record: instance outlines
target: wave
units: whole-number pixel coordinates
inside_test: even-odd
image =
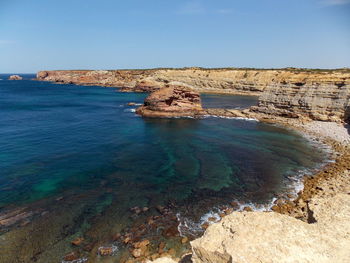
[[[225,211],[233,207],[227,206],[224,208],[215,207],[203,215],[201,217],[198,222],[194,222],[194,221],[186,217],[184,217],[179,213],[176,215],[179,223],[178,228],[179,233],[183,237],[187,236],[197,237],[203,234],[205,230],[203,229],[202,225],[210,225],[219,222],[222,218],[219,214],[225,214]],[[277,199],[275,196],[271,201],[266,204],[255,204],[251,202],[242,202],[237,200],[233,200],[236,204],[237,202],[238,206],[233,212],[241,212],[247,207],[254,211],[271,211],[271,209]]]
[[[88,261],[88,259],[86,258],[81,258],[71,261],[66,261],[64,260],[60,262],[62,263],[83,263]]]
[[[136,111],[137,110],[133,108],[131,109],[125,109],[124,112],[130,112],[135,113]]]
[[[203,115],[203,118],[211,118],[209,117],[218,118],[226,119],[241,120],[250,121],[259,122],[259,120],[254,118],[238,117],[230,117],[226,116],[214,115]]]

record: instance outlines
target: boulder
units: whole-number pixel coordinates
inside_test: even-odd
[[[176,86],[167,86],[152,93],[146,98],[143,106],[139,107],[135,112],[145,117],[176,117],[195,116],[199,114],[203,111],[201,104],[200,94],[186,87]]]
[[[9,78],[9,80],[22,80],[23,78],[21,76],[17,75],[11,75]]]

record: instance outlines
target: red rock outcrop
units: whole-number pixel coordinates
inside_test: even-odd
[[[202,111],[201,101],[199,93],[195,92],[191,89],[179,86],[168,86],[152,93],[146,98],[143,106],[139,107],[135,112],[145,117],[172,117],[191,116],[195,116],[201,113]]]

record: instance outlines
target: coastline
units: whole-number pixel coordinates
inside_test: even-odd
[[[246,110],[238,111],[223,110],[229,116],[225,116],[220,109],[221,114],[208,116],[216,117],[253,120],[280,126],[295,131],[312,143],[323,145],[331,158],[325,161],[314,174],[304,173],[301,180],[302,187],[296,195],[282,198],[277,198],[268,206],[261,207],[256,209],[248,204],[238,204],[241,206],[234,211],[229,208],[214,213],[210,212],[202,216],[201,223],[195,227],[204,228],[206,232],[200,237],[191,242],[192,248],[192,253],[190,250],[180,258],[169,258],[172,256],[165,254],[159,255],[155,254],[147,258],[155,260],[150,262],[164,263],[171,262],[186,262],[183,260],[189,260],[192,255],[193,262],[199,263],[206,262],[232,262],[230,261],[217,261],[218,259],[209,260],[198,257],[198,248],[194,249],[193,243],[200,243],[200,241],[206,234],[207,230],[221,224],[225,217],[238,214],[273,214],[271,215],[279,214],[310,224],[314,223],[313,212],[309,204],[317,203],[320,198],[332,198],[340,194],[348,193],[350,189],[350,135],[348,131],[349,127],[347,124],[315,121],[308,119],[295,119],[273,116],[262,113],[251,112]],[[136,258],[125,262],[139,262]],[[238,112],[240,111],[243,116],[236,117]],[[332,132],[327,132],[328,127],[332,127]],[[344,209],[350,209],[344,202]],[[214,236],[208,236],[209,239],[218,238]],[[332,213],[330,206],[328,213]],[[268,257],[267,260],[262,262],[269,262]],[[219,109],[209,109],[216,111]],[[289,246],[281,242],[282,245]],[[236,261],[239,262],[247,262],[245,261]]]
[[[280,214],[303,221],[309,224],[315,223],[316,219],[313,216],[315,207],[314,203],[321,203],[320,199],[326,200],[337,197],[340,194],[349,194],[350,188],[350,135],[344,136],[344,130],[341,124],[336,124],[340,130],[334,132],[330,138],[331,134],[319,133],[321,124],[316,122],[309,122],[279,118],[271,118],[268,122],[286,127],[297,131],[308,137],[311,136],[318,139],[318,141],[327,145],[332,149],[332,154],[334,157],[334,161],[327,164],[319,171],[311,175],[305,175],[303,178],[303,189],[298,193],[297,197],[291,200],[285,199],[278,199],[272,207],[272,211],[254,212],[256,218],[261,214]],[[203,255],[198,255],[198,250],[202,244],[201,238],[208,242],[208,238],[216,240],[214,236],[202,237],[191,243],[194,262],[198,263],[202,261]],[[242,214],[243,216],[253,212],[247,211],[233,212],[232,215]],[[350,208],[344,201],[342,209],[349,212]],[[266,116],[263,115],[259,117],[255,116],[262,121],[266,121]],[[216,228],[220,223],[214,223],[212,228]],[[289,246],[281,240],[281,246]],[[322,216],[318,216],[317,221],[322,221]],[[332,206],[330,206],[328,212],[332,214]],[[322,125],[327,127],[330,123],[326,122]],[[269,262],[270,258],[266,257],[264,262]],[[253,230],[246,230],[253,235]],[[226,260],[216,262],[231,262]],[[280,237],[273,237],[278,240]],[[244,260],[236,262],[246,262]],[[163,262],[162,260],[154,262]],[[258,255],[260,251],[256,251]],[[241,247],[240,249],[246,249]]]
[[[335,132],[334,134],[327,134],[323,124],[330,125],[340,125],[333,122],[323,122],[318,127],[317,122],[302,118],[298,119],[279,117],[247,110],[213,109],[207,109],[208,113],[213,114],[218,110],[217,114],[209,116],[228,118],[238,118],[254,120],[281,126],[298,132],[307,137],[313,136],[320,142],[325,144],[332,148],[335,161],[326,165],[323,169],[312,175],[308,175],[304,176],[304,190],[294,199],[285,199],[279,198],[274,206],[272,210],[281,214],[287,215],[308,222],[310,211],[308,204],[324,192],[318,188],[325,189],[330,184],[335,184],[334,181],[341,180],[345,182],[349,182],[341,173],[349,169],[350,158],[347,153],[350,147],[349,144],[350,138],[348,133],[344,141],[344,133]],[[332,195],[336,194],[337,189],[332,191],[329,188],[327,194]],[[251,213],[248,208],[243,212],[237,213]],[[335,179],[331,182],[328,181],[333,178]],[[136,260],[128,262],[140,262]],[[328,138],[329,135],[334,138]],[[241,210],[245,210],[243,206]],[[223,217],[229,216],[225,214]],[[324,126],[329,128],[331,126]]]
[[[238,118],[250,120],[257,120],[261,122],[277,125],[296,131],[308,139],[313,138],[317,141],[330,147],[334,161],[328,163],[314,174],[307,174],[303,176],[301,190],[295,198],[278,198],[273,204],[269,213],[276,214],[282,214],[306,222],[311,222],[310,216],[313,212],[310,209],[309,204],[320,195],[326,187],[322,185],[337,184],[328,182],[331,180],[348,180],[350,186],[350,180],[340,175],[349,169],[350,159],[348,152],[350,148],[350,135],[343,128],[341,132],[336,129],[341,129],[341,124],[338,122],[317,122],[317,119],[312,121],[312,116],[298,116],[298,119],[293,115],[284,117],[271,114],[271,112],[263,113],[253,108],[243,110],[231,109],[203,109],[205,110],[194,118],[208,116],[228,118]],[[211,225],[216,225],[231,212],[236,213],[251,213],[252,207],[247,206],[243,208],[243,212],[233,212],[233,210],[229,210],[225,213],[221,213],[222,217],[216,217],[215,223],[210,222]],[[332,190],[328,189],[326,195],[334,196],[337,193],[343,190],[333,188]],[[147,259],[153,259],[165,256],[164,253],[161,255],[152,255]],[[334,133],[326,132],[330,127],[337,130]],[[137,262],[140,260],[130,258],[128,262]],[[204,228],[210,228],[209,224],[204,223]],[[133,90],[117,89],[121,91],[131,91]],[[221,92],[214,92],[216,93],[225,94],[222,89]],[[255,212],[259,214],[265,212]],[[198,260],[194,262],[203,262]]]

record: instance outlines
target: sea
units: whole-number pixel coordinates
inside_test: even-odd
[[[325,147],[290,129],[253,120],[213,117],[191,118],[153,119],[143,118],[135,114],[135,109],[142,104],[147,94],[142,93],[120,92],[116,87],[84,86],[35,81],[35,75],[27,74],[22,81],[8,81],[8,75],[0,73],[0,262],[119,262],[128,257],[132,243],[125,243],[125,238],[129,236],[133,242],[148,239],[150,251],[157,251],[160,243],[178,256],[190,248],[186,239],[191,240],[203,234],[205,226],[219,220],[222,213],[228,209],[241,210],[247,206],[255,210],[268,210],[277,198],[289,198],[302,188],[302,176],[315,172],[328,159]],[[202,105],[209,108],[244,108],[257,104],[257,97],[225,95],[202,94]],[[100,256],[100,248],[112,248],[111,256]],[[72,252],[78,256],[72,261],[67,261],[64,256]],[[78,237],[83,240],[78,246],[72,244]]]

